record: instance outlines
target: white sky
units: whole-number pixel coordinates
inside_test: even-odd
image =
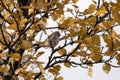
[[[74,67],[76,68],[72,67],[74,68],[70,67],[72,68],[67,68],[63,66],[62,67],[61,74],[64,78],[64,80],[120,80],[119,78],[120,76],[119,77],[120,73],[120,68],[112,68],[109,74],[105,74],[102,69],[102,64],[96,64],[98,65],[94,65],[93,69],[92,67],[93,71],[93,76],[91,79],[88,75],[88,69],[83,68],[79,67]],[[80,1],[76,4],[79,4],[80,10],[82,11],[87,8],[88,8],[88,7],[91,2],[91,0],[78,0]],[[46,61],[44,60],[46,59],[47,60],[49,53],[49,48],[45,57],[42,57],[41,55],[40,60]],[[57,26],[57,24],[53,22],[52,23],[50,19],[49,21],[48,26]],[[119,31],[116,32],[119,32],[120,30],[120,28],[119,30],[118,28]],[[51,79],[52,78],[48,79],[51,80]],[[49,36],[49,31],[48,34]],[[50,32],[51,34],[51,31]]]

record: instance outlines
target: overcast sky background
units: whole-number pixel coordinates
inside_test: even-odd
[[[67,68],[63,66],[62,67],[61,74],[64,78],[64,80],[120,80],[119,76],[120,78],[120,68],[112,68],[109,74],[104,73],[102,69],[102,64],[97,64],[92,68],[93,70],[93,75],[91,79],[88,75],[88,69],[83,68],[79,67],[74,67],[76,68],[72,67],[74,68],[70,67],[72,68]],[[88,8],[88,7],[91,2],[91,0],[78,0],[80,1],[76,4],[79,4],[79,8],[80,6],[79,10],[82,11],[87,8]],[[49,52],[49,49],[42,49],[43,52],[43,50],[47,51],[46,50],[48,51],[46,52],[47,54],[46,53],[43,58],[41,55],[40,60],[41,60],[45,61],[43,62],[47,61]],[[48,20],[48,26],[56,26],[58,25],[50,20]],[[120,28],[118,26],[116,29],[118,33],[120,32]],[[49,30],[48,32],[48,35],[51,34],[51,30],[49,34]],[[51,80],[51,78],[46,79],[49,80]],[[68,15],[67,13],[66,16]]]

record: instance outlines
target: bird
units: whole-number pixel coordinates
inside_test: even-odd
[[[59,31],[56,31],[54,32],[48,36],[44,42],[44,46],[47,47],[51,47],[52,48],[56,47],[60,40],[60,37],[61,35]]]

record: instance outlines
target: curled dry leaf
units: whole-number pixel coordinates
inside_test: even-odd
[[[88,72],[88,76],[92,77],[93,73],[92,68],[89,68]]]
[[[21,53],[16,53],[12,54],[12,56],[13,60],[18,61],[19,61],[21,57],[20,54]]]
[[[103,64],[103,68],[102,66],[104,72],[107,74],[110,72],[111,68],[111,66],[107,64]]]
[[[65,62],[64,65],[65,67],[70,68],[71,65],[69,64],[71,63]]]

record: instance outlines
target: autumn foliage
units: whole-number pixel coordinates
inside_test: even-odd
[[[120,46],[120,37],[119,33],[114,28],[119,27],[120,21],[120,0],[118,0],[115,2],[108,2],[104,0],[91,0],[93,4],[90,4],[88,8],[83,11],[79,11],[79,5],[75,4],[81,0],[0,0],[0,80],[17,80],[21,79],[26,80],[46,80],[46,74],[51,74],[54,80],[65,80],[60,74],[61,66],[65,66],[68,68],[80,66],[80,67],[89,69],[87,74],[92,78],[92,68],[95,64],[102,63],[103,67],[103,71],[108,74],[112,68],[110,67],[119,68],[120,66],[120,52],[119,54]],[[50,31],[56,30],[61,33],[61,38],[59,44],[55,48],[51,47],[50,52],[46,52],[48,48],[43,47],[44,41],[40,41],[45,35],[48,36]],[[49,19],[50,19],[58,25],[56,26],[47,26]],[[47,61],[41,61],[40,59],[44,54],[48,54]],[[65,16],[66,13],[72,16]],[[67,7],[68,4],[72,7]],[[76,58],[78,61],[73,60]],[[46,51],[42,50],[45,49]]]

